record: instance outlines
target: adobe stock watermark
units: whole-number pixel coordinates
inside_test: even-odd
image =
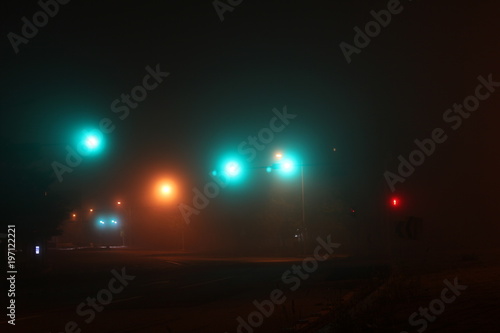
[[[113,300],[114,296],[122,292],[129,283],[131,281],[135,279],[135,276],[126,274],[125,267],[122,267],[121,273],[114,269],[111,272],[114,277],[109,280],[107,287],[102,289],[97,292],[95,297],[87,297],[85,301],[77,305],[76,312],[80,317],[88,317],[83,321],[87,324],[89,324],[96,318],[96,312],[101,312],[104,310],[104,306],[110,304]],[[77,322],[73,321],[69,321],[64,325],[64,330],[59,333],[80,333],[82,330]]]
[[[414,142],[417,148],[411,151],[407,159],[401,155],[398,156],[399,163],[396,174],[386,170],[384,174],[385,179],[391,191],[395,192],[395,186],[398,182],[402,183],[415,172],[416,168],[420,166],[425,162],[426,158],[431,156],[436,150],[437,145],[445,142],[448,137],[444,129],[438,127],[432,130],[429,138],[425,138],[421,140],[415,138]],[[463,100],[462,104],[454,103],[452,108],[445,110],[442,117],[445,123],[454,130],[458,130],[461,126],[464,119],[468,119],[479,107],[481,101],[484,101],[490,97],[500,85],[500,82],[494,82],[491,73],[486,78],[481,75],[477,77],[479,83],[476,87],[473,95],[469,95]]]
[[[458,284],[458,279],[459,278],[455,277],[452,283],[446,279],[442,282],[447,286],[441,290],[440,297],[435,299],[430,302],[428,308],[420,307],[418,312],[415,312],[410,315],[408,321],[410,325],[415,327],[419,326],[421,327],[416,330],[420,333],[424,332],[428,326],[428,322],[434,322],[438,316],[444,312],[445,308],[445,304],[450,304],[454,302],[458,296],[460,296],[462,291],[467,289],[467,286]],[[409,333],[406,331],[401,331],[401,333]],[[432,314],[429,313],[429,309],[430,311]]]
[[[319,237],[316,239],[319,244],[313,251],[313,256],[305,258],[300,265],[294,265],[288,270],[283,273],[281,277],[281,281],[288,286],[290,291],[295,291],[300,287],[301,283],[309,278],[310,274],[314,273],[318,268],[320,262],[327,260],[333,254],[334,250],[340,247],[340,243],[332,243],[331,239],[331,235],[327,235],[326,241]],[[244,318],[240,316],[236,318],[238,325],[236,333],[253,333],[255,329],[259,327],[264,323],[264,319],[270,317],[274,312],[276,305],[283,304],[286,300],[285,292],[281,289],[277,288],[270,292],[269,298],[260,302],[255,299],[252,303],[256,310],[250,313]],[[321,255],[322,250],[327,253]]]
[[[111,112],[118,114],[119,120],[125,120],[129,115],[131,109],[136,109],[139,105],[139,103],[144,101],[148,97],[148,92],[157,88],[170,73],[161,71],[158,63],[155,68],[148,66],[145,69],[147,73],[142,79],[142,83],[132,88],[130,94],[121,93],[120,98],[115,99],[111,104]],[[92,149],[85,146],[85,142],[81,141],[75,149],[69,145],[65,146],[66,153],[65,164],[55,160],[51,164],[53,170],[59,182],[63,182],[63,175],[71,172],[82,163],[83,157],[87,157],[93,153]],[[95,137],[98,142],[104,137],[103,133],[108,134],[112,133],[116,128],[112,119],[105,117],[99,121],[98,128],[91,130],[87,134]]]
[[[6,35],[15,53],[19,53],[19,46],[22,44],[26,44],[38,34],[40,28],[45,27],[48,23],[50,18],[54,18],[58,13],[61,5],[67,5],[71,0],[39,0],[38,5],[42,10],[35,12],[30,21],[25,15],[21,19],[23,24],[21,28],[21,36],[15,33],[10,32]]]
[[[275,108],[271,111],[275,114],[269,121],[269,126],[261,129],[256,136],[249,136],[237,146],[238,153],[246,157],[247,162],[252,162],[256,157],[258,152],[264,150],[268,144],[274,140],[275,134],[282,132],[290,123],[291,120],[297,117],[297,115],[289,114],[285,105],[282,112]],[[192,206],[183,203],[178,205],[180,211],[186,224],[190,224],[190,218],[193,214],[197,215],[209,205],[210,201],[219,195],[221,188],[225,188],[229,182],[229,177],[222,173],[215,175],[212,173],[209,174],[213,181],[206,183],[203,188],[203,193],[199,188],[195,187],[191,190],[195,193],[192,200]]]
[[[221,22],[225,21],[224,20],[224,14],[226,11],[233,12],[234,8],[239,5],[244,1],[242,0],[225,0],[227,1],[219,0],[214,0],[212,3],[217,14]]]
[[[391,23],[392,17],[394,15],[400,14],[404,8],[399,0],[389,0],[386,8],[379,11],[371,10],[370,13],[374,19],[366,23],[363,30],[357,26],[354,27],[355,34],[353,40],[353,45],[343,41],[339,45],[342,52],[348,64],[352,62],[351,58],[353,54],[360,54],[362,49],[366,48],[370,44],[371,38],[375,38],[382,32],[382,27],[385,28]]]

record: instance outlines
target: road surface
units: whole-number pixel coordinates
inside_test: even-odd
[[[322,262],[308,263],[309,274],[305,271],[293,272],[294,267],[303,267],[303,258],[234,258],[206,257],[198,255],[127,249],[87,250],[50,251],[50,270],[40,275],[24,276],[19,273],[16,289],[16,332],[201,332],[279,332],[285,330],[291,331],[308,321],[312,322],[345,295],[374,275],[387,273],[387,267],[350,267],[345,258],[333,256]],[[0,324],[6,327],[6,320]]]

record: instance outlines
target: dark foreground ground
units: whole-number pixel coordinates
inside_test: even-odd
[[[498,253],[490,252],[468,256],[449,255],[418,260],[373,260],[334,256],[310,269],[309,274],[282,276],[296,265],[302,265],[303,257],[263,258],[258,257],[230,258],[126,249],[86,250],[51,251],[49,269],[42,274],[19,274],[16,289],[16,326],[7,325],[7,317],[0,322],[1,331],[24,332],[159,332],[363,332],[438,332],[500,332],[500,262]],[[447,279],[452,285],[456,277],[459,290],[443,292]],[[283,303],[270,305],[273,295]],[[430,308],[426,316],[419,314],[421,308]],[[97,300],[94,309],[90,303],[93,298]],[[117,273],[125,281],[120,285]]]
[[[337,332],[476,332],[500,332],[500,253],[488,251],[474,255],[450,255],[439,258],[429,258],[425,260],[395,264],[390,278],[379,288],[361,302],[349,309],[349,315],[342,316],[336,322]]]
[[[303,325],[316,315],[327,313],[332,300],[337,299],[362,285],[374,275],[388,275],[389,266],[374,264],[358,267],[349,262],[347,258],[332,255],[329,260],[321,262],[308,273],[303,272],[301,276],[291,274],[294,265],[301,265],[303,257],[271,258],[249,257],[242,258],[208,257],[198,255],[127,249],[81,249],[77,250],[55,250],[50,252],[49,269],[42,274],[29,274],[20,270],[16,284],[16,326],[7,325],[6,320],[1,323],[3,329],[21,332],[104,332],[250,332],[273,332],[293,329],[299,323]],[[280,304],[269,305],[273,290]],[[258,311],[256,303],[261,304],[263,310]],[[117,275],[126,281],[121,284]],[[249,320],[254,323],[253,327],[248,325]],[[288,271],[287,279],[282,277]],[[97,304],[90,303],[95,299]]]

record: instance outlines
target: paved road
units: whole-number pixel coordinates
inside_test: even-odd
[[[21,278],[18,282],[16,297],[17,311],[16,332],[221,332],[280,332],[306,320],[312,320],[323,310],[354,288],[362,283],[377,270],[386,270],[386,267],[350,267],[345,258],[330,258],[326,261],[308,264],[309,271],[292,272],[294,264],[302,267],[303,258],[219,258],[125,249],[105,250],[51,251],[51,270],[42,276]],[[0,325],[7,326],[5,321]]]

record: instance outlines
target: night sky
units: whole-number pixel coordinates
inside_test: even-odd
[[[220,19],[212,1],[72,1],[59,7],[59,12],[15,53],[7,33],[21,34],[23,15],[31,20],[40,7],[36,1],[12,1],[2,5],[1,136],[9,144],[35,143],[41,146],[41,156],[32,157],[39,167],[50,170],[54,160],[64,163],[66,145],[74,145],[81,130],[98,127],[100,119],[110,118],[116,129],[105,136],[105,146],[100,154],[88,158],[52,186],[50,191],[74,193],[85,203],[98,204],[124,197],[142,206],[155,178],[163,174],[176,180],[180,201],[191,205],[193,187],[202,188],[224,156],[238,156],[238,145],[270,124],[274,108],[297,116],[250,162],[245,182],[224,190],[196,220],[223,218],[227,213],[237,220],[237,210],[246,205],[259,212],[273,184],[264,169],[277,149],[299,156],[305,162],[306,202],[311,208],[332,194],[372,219],[392,194],[383,176],[386,170],[397,173],[399,154],[406,158],[416,147],[413,140],[429,138],[434,128],[442,128],[448,137],[405,182],[396,184],[396,193],[404,200],[408,215],[422,216],[436,246],[472,247],[493,244],[500,230],[497,219],[500,160],[498,153],[498,135],[500,91],[494,92],[455,130],[442,119],[445,111],[474,93],[480,76],[500,82],[499,9],[498,2],[403,0],[389,23],[348,63],[339,45],[343,42],[354,45],[355,29],[374,19],[370,12],[388,9],[388,1],[243,1]],[[148,67],[157,67],[170,74],[122,120],[112,110],[111,103],[142,83]],[[298,177],[290,187],[300,191]]]

